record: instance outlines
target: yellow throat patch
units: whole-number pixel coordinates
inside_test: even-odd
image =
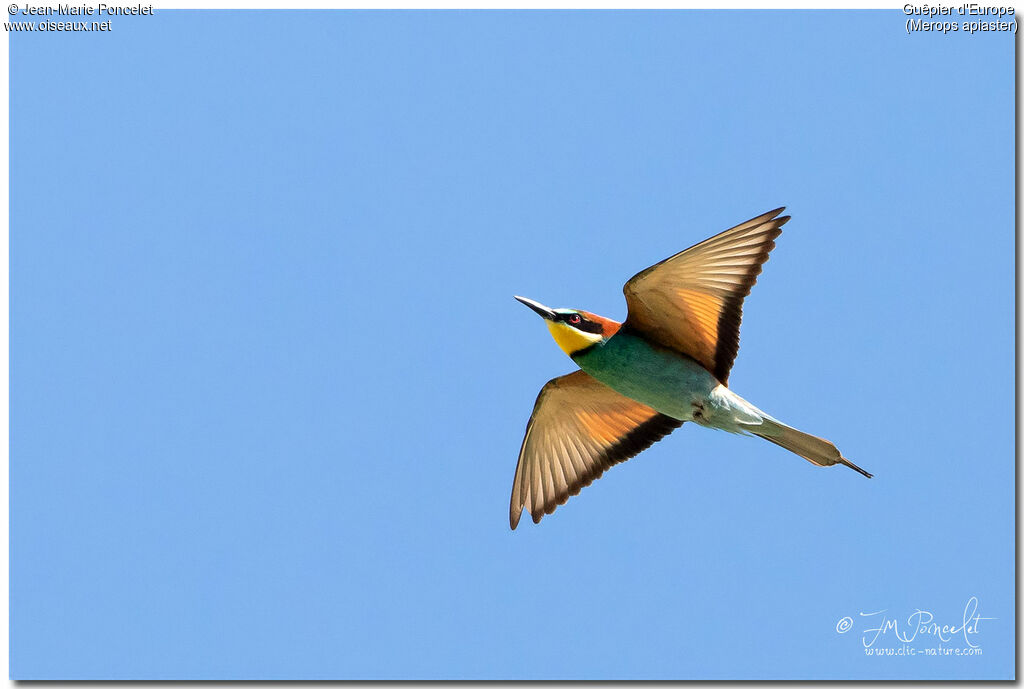
[[[599,342],[603,339],[601,334],[583,332],[565,323],[544,320],[558,346],[567,354],[571,356],[575,353]]]

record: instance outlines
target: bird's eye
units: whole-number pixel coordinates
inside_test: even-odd
[[[577,325],[582,321],[580,314],[572,314],[568,317],[568,321],[570,324]]]

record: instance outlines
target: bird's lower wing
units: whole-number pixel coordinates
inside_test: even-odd
[[[682,422],[619,394],[582,371],[552,379],[541,390],[526,430],[514,478],[510,510],[510,526],[515,529],[525,506],[535,523],[600,476],[607,469],[636,455],[680,426]]]

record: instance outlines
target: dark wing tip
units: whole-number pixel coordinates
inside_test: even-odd
[[[785,206],[782,206],[754,217],[730,229],[735,229],[742,226],[746,226],[748,228],[755,227],[769,223],[775,223],[784,224],[790,217],[789,215],[778,217],[785,210]]]
[[[767,226],[767,230],[760,230],[758,234],[763,234],[765,239],[755,259],[750,265],[747,273],[739,284],[736,292],[726,303],[722,311],[723,318],[728,317],[735,325],[734,334],[728,337],[720,330],[715,355],[715,365],[712,372],[722,384],[727,384],[730,372],[739,350],[739,326],[742,319],[742,303],[751,291],[776,245],[775,241],[782,233],[781,227],[789,220],[791,216],[783,216],[779,218],[768,219],[755,227],[760,228]],[[782,208],[768,214],[781,212]]]
[[[637,455],[681,426],[683,421],[658,413],[635,428],[606,450],[590,471],[581,476],[576,484],[568,486],[566,493],[559,493],[537,506],[535,511],[529,505],[525,508],[531,516],[534,523],[538,525],[545,515],[554,513],[559,506],[565,504],[570,496],[575,496],[585,487],[601,477],[606,470]],[[517,514],[514,523],[519,521]]]

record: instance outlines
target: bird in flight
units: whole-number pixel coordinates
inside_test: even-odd
[[[521,448],[511,494],[510,525],[515,530],[525,507],[536,524],[609,468],[634,456],[688,421],[734,433],[757,435],[820,466],[842,464],[871,479],[871,475],[845,458],[831,442],[787,426],[754,406],[727,388],[729,374],[738,350],[742,305],[790,216],[781,216],[782,207],[737,225],[636,274],[623,286],[629,313],[624,323],[576,309],[552,309],[525,297],[514,297],[541,316],[560,347],[581,369],[549,381],[538,395]]]

